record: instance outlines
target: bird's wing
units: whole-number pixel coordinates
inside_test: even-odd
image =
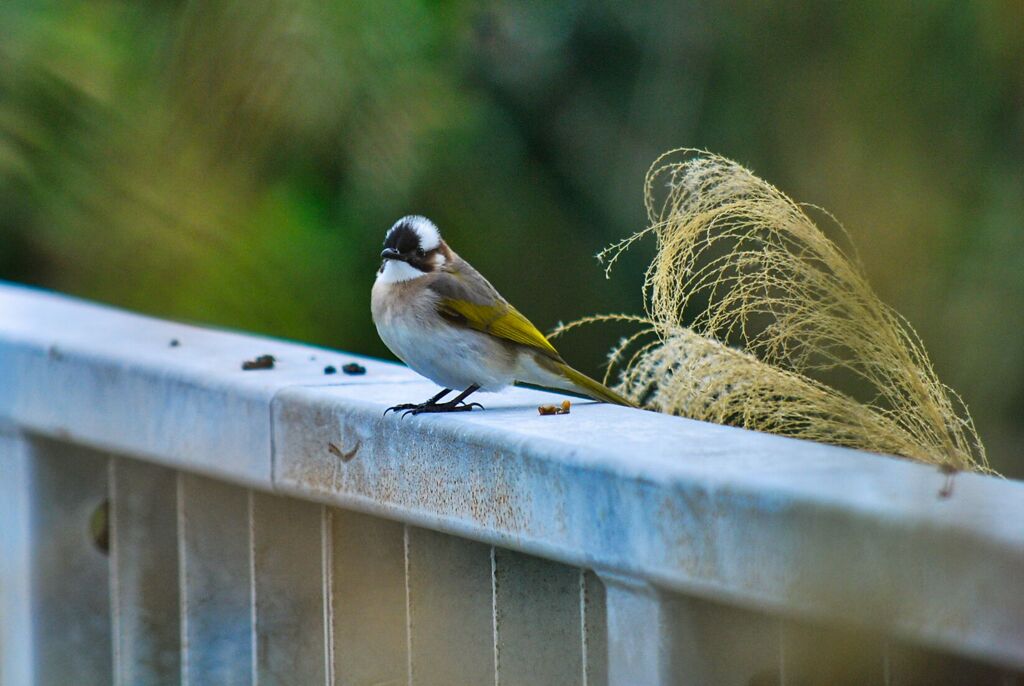
[[[556,361],[561,361],[561,357],[549,341],[527,318],[501,297],[489,282],[467,263],[463,262],[452,270],[439,273],[431,281],[429,287],[439,294],[438,310],[441,315],[453,323],[465,326],[501,339],[531,348]]]

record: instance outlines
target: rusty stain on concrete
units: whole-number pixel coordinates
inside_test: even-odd
[[[355,447],[348,451],[343,451],[339,446],[332,442],[328,442],[328,451],[342,460],[342,462],[348,463],[354,458],[362,445],[362,441],[357,441]]]

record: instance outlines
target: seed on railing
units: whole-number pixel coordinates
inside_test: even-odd
[[[336,369],[333,365],[328,365],[324,368],[323,373],[326,375],[330,375],[335,374],[337,370]]]
[[[361,375],[366,373],[366,368],[358,363],[352,362],[343,366],[342,369],[345,374],[352,375]]]
[[[552,405],[542,405],[537,408],[540,415],[549,415],[570,414],[571,402],[565,399],[560,406]]]
[[[261,355],[252,360],[247,360],[242,363],[242,369],[247,370],[274,369],[275,360],[274,356],[267,354]]]

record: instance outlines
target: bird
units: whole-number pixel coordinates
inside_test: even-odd
[[[410,215],[397,220],[386,233],[380,266],[371,291],[371,314],[380,338],[397,357],[416,372],[440,386],[443,390],[424,402],[400,404],[386,409],[412,414],[470,411],[483,405],[465,400],[476,391],[496,392],[515,382],[578,393],[602,402],[634,407],[634,403],[568,365],[547,338],[497,291],[486,278],[448,246],[436,225],[424,216]],[[449,401],[441,400],[455,389],[460,392]]]

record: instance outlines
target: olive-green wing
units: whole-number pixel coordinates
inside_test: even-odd
[[[504,303],[493,305],[479,305],[464,300],[450,299],[441,299],[439,306],[442,315],[451,320],[490,335],[536,349],[553,358],[558,358],[558,353],[548,340],[530,321],[511,305]]]
[[[561,361],[559,354],[543,334],[523,315],[500,296],[490,283],[471,267],[464,264],[459,272],[441,274],[431,282],[430,287],[440,295],[438,306],[440,314],[450,321],[508,341],[532,348],[555,360]]]

